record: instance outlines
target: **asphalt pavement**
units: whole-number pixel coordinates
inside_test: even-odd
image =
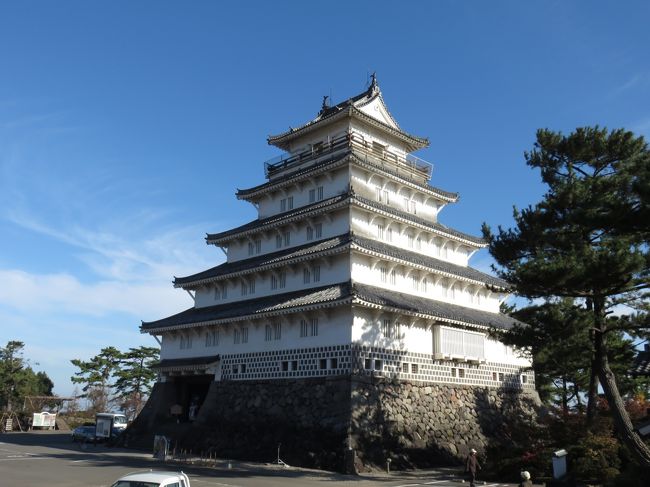
[[[264,486],[275,487],[322,486],[325,481],[329,487],[368,487],[372,486],[401,487],[433,486],[438,487],[463,487],[468,485],[452,469],[399,472],[377,472],[354,476],[281,465],[221,460],[214,460],[210,466],[193,465],[186,463],[163,463],[152,458],[152,454],[120,448],[110,448],[103,445],[86,445],[72,442],[69,433],[54,431],[39,432],[15,432],[0,434],[0,477],[3,485],[15,487],[108,487],[118,478],[131,472],[151,469],[158,470],[182,470],[189,475],[192,487],[247,487]],[[478,482],[485,487],[513,487],[517,484],[488,482]]]

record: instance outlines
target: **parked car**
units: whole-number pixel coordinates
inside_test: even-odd
[[[148,471],[147,472],[133,473],[126,475],[115,482],[111,487],[190,487],[190,482],[188,476],[182,472]]]
[[[71,434],[71,438],[73,442],[83,442],[94,441],[95,437],[95,426],[83,425],[85,426],[80,426],[74,429]]]

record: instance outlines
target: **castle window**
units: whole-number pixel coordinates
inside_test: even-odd
[[[414,374],[418,374],[418,364],[416,363],[412,363],[411,366],[411,373]]]
[[[413,291],[414,290],[417,291],[419,290],[419,280],[418,276],[413,275],[411,278]]]
[[[298,369],[298,361],[296,360],[292,361],[291,362],[291,370],[293,371],[297,371]]]
[[[192,337],[190,336],[181,335],[180,338],[180,349],[191,349],[192,347]]]
[[[464,378],[465,376],[465,369],[461,368],[458,369],[458,374],[459,378]]]
[[[301,320],[300,325],[300,337],[304,337],[308,336],[308,324],[306,320]]]
[[[521,375],[521,380],[522,384],[526,384],[527,382],[527,376],[525,375]]]
[[[318,223],[314,225],[315,233],[315,237],[317,238],[321,238],[322,236],[322,223]]]
[[[281,289],[286,287],[286,271],[285,273],[284,271],[279,274],[279,286]]]
[[[312,318],[310,321],[310,330],[311,336],[318,336],[318,318]]]
[[[249,292],[250,294],[254,294],[255,292],[255,281],[253,278],[249,283],[248,288],[249,286]]]
[[[309,192],[309,202],[312,203],[316,201],[316,190],[314,189],[310,189]]]
[[[271,275],[271,289],[273,290],[277,289],[278,285],[278,279],[275,275]]]
[[[414,246],[414,236],[412,233],[408,233],[410,234],[407,234],[408,243],[408,247],[411,248],[415,247]]]
[[[319,364],[319,368],[322,370],[327,368],[327,359],[320,359]]]
[[[422,291],[426,293],[428,290],[428,279],[426,278],[424,279],[423,280],[421,284],[422,290]]]
[[[331,358],[330,361],[330,369],[337,369],[338,367],[338,359],[336,358]]]
[[[281,338],[281,324],[279,323],[274,323],[273,326],[273,336],[274,340],[280,340]]]
[[[407,362],[403,363],[402,364],[402,372],[405,373],[409,373],[409,363],[405,363]]]
[[[242,343],[248,343],[248,327],[245,327],[241,328],[241,339]]]
[[[289,370],[289,362],[287,361],[283,361],[281,364],[281,370],[285,372]]]
[[[382,371],[383,369],[383,364],[382,360],[374,360],[374,369],[377,371]]]
[[[246,373],[246,365],[247,364],[243,363],[241,364],[240,365],[240,369],[242,374]]]
[[[377,238],[382,240],[384,239],[384,235],[385,227],[383,224],[377,224]]]
[[[392,242],[393,238],[393,229],[389,227],[387,230],[386,235],[386,241],[388,242]]]
[[[502,382],[504,381],[504,375],[503,373],[499,373],[499,381]]]
[[[396,285],[396,271],[394,270],[392,270],[390,274],[390,284],[392,285]]]
[[[239,364],[233,364],[232,367],[232,374],[235,375],[239,374]]]
[[[372,360],[368,358],[366,358],[364,362],[364,368],[367,370],[371,370],[372,368]]]
[[[246,296],[248,293],[248,286],[246,282],[242,281],[241,284],[240,292],[242,296]]]
[[[456,377],[457,375],[457,369],[455,368],[451,368],[451,375],[452,377]]]
[[[281,248],[282,246],[282,236],[280,235],[276,235],[276,248]]]
[[[313,282],[320,282],[320,265],[317,265],[312,268]]]
[[[310,270],[305,268],[304,270],[303,268],[303,283],[306,284],[310,283],[311,278],[311,274]]]
[[[318,186],[317,188],[311,189],[309,191],[309,202],[312,203],[316,201],[319,201],[323,199],[323,186]]]
[[[289,197],[281,199],[280,203],[281,209],[282,212],[293,209],[293,196],[289,196]]]
[[[272,326],[267,324],[265,327],[265,341],[271,341],[272,339]]]
[[[497,374],[496,372],[492,372],[492,380],[495,381],[497,380]]]
[[[484,347],[485,337],[482,333],[471,332],[453,328],[445,327],[440,327],[440,337],[439,350],[444,354],[453,357],[465,358],[470,357],[476,359],[484,359]]]
[[[285,246],[289,246],[290,244],[290,233],[291,232],[287,231],[283,233],[284,244]]]
[[[314,236],[314,231],[313,227],[309,226],[307,226],[306,229],[306,239],[309,240],[313,240]]]
[[[218,330],[213,330],[206,333],[206,347],[211,347],[219,345],[220,337],[220,331]]]
[[[250,256],[254,254],[254,244],[251,242],[249,242],[248,245],[248,255]]]
[[[380,270],[380,279],[382,283],[386,283],[387,281],[388,273],[388,269],[385,267],[381,267]]]

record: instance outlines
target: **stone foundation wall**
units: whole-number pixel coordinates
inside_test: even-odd
[[[223,458],[237,458],[273,462],[280,444],[280,457],[289,464],[343,471],[350,447],[356,452],[357,470],[366,465],[384,466],[386,459],[391,458],[394,468],[421,467],[461,463],[470,447],[482,451],[492,442],[506,441],[508,431],[522,421],[535,421],[536,393],[480,387],[406,382],[375,377],[337,376],[325,378],[267,381],[225,381],[212,383],[195,422],[178,425],[163,417],[171,404],[158,404],[174,396],[170,391],[159,389],[157,398],[149,408],[149,419],[135,424],[151,425],[152,433],[169,435],[175,444],[198,453],[208,451]]]

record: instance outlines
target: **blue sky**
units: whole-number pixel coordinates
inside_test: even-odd
[[[72,393],[70,358],[87,359],[109,344],[122,349],[156,342],[138,331],[140,321],[158,319],[191,306],[190,297],[171,286],[171,279],[211,267],[224,259],[219,249],[204,244],[205,232],[215,233],[255,218],[253,206],[235,199],[234,191],[263,183],[263,162],[280,152],[266,144],[266,137],[314,118],[325,94],[337,102],[365,90],[369,73],[376,71],[388,108],[406,131],[429,138],[432,146],[415,154],[434,164],[432,185],[461,194],[460,202],[443,210],[441,222],[479,236],[481,223],[511,225],[512,205],[520,207],[536,202],[543,192],[538,175],[524,164],[523,152],[531,148],[537,128],[546,127],[567,132],[581,125],[621,126],[650,137],[650,39],[647,28],[650,4],[642,1],[474,1],[182,2],[158,1],[32,2],[0,2],[0,344],[15,339],[26,342],[25,356],[54,380],[57,394]],[[473,258],[473,266],[487,270],[490,260],[485,250]]]

